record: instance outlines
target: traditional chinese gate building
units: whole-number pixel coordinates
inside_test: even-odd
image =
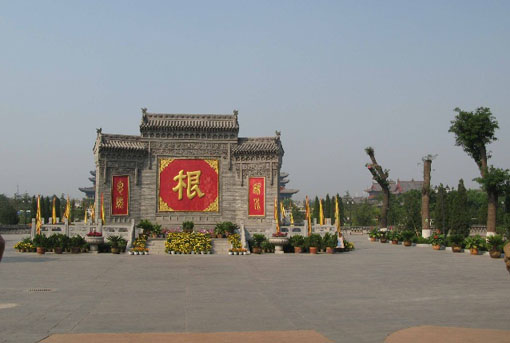
[[[129,135],[107,134],[98,129],[94,150],[96,169],[96,213],[100,213],[100,201],[103,197],[106,223],[111,223],[147,219],[160,224],[165,228],[177,228],[185,221],[192,220],[197,228],[212,228],[217,222],[230,221],[244,225],[248,231],[263,231],[274,225],[273,214],[274,199],[279,196],[279,180],[283,151],[279,131],[274,137],[238,138],[239,127],[237,110],[231,115],[161,114],[149,113],[143,108],[139,136]]]

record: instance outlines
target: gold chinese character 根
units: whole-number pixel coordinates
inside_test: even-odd
[[[259,198],[255,198],[254,201],[254,208],[255,210],[259,210],[261,209],[260,204],[260,200]]]
[[[117,189],[118,193],[122,195],[124,188],[124,183],[121,181],[120,180],[117,184]]]
[[[262,194],[261,193],[261,183],[255,183],[253,186],[253,194],[258,195]]]
[[[184,175],[184,170],[180,170],[178,175],[173,178],[174,181],[177,181],[177,185],[171,189],[173,190],[171,191],[178,192],[178,199],[182,201],[183,195],[183,188],[186,188],[186,195],[189,200],[193,199],[197,194],[199,198],[202,198],[205,194],[199,189],[201,171],[194,171],[186,172],[186,175]],[[183,180],[187,178],[187,183]]]
[[[123,209],[124,207],[124,199],[119,197],[119,198],[116,199],[116,208],[119,209]]]

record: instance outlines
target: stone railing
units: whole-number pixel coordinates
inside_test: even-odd
[[[84,237],[91,231],[101,232],[105,240],[111,236],[120,236],[128,241],[128,247],[130,247],[141,230],[135,227],[134,220],[122,223],[114,223],[102,225],[101,223],[95,224],[78,222],[69,224],[66,219],[64,223],[52,224],[43,224],[41,227],[41,234],[48,236],[58,233],[64,234],[70,237],[79,235]],[[35,219],[32,220],[31,237],[33,238],[36,233],[36,226]]]
[[[30,232],[30,225],[7,225],[1,224],[0,227],[0,233],[5,234],[29,234]]]

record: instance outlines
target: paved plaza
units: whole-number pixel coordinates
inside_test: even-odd
[[[205,333],[308,330],[303,334],[317,334],[335,342],[383,342],[389,334],[402,329],[425,325],[508,330],[510,321],[510,277],[502,260],[494,260],[486,256],[473,256],[417,247],[410,248],[369,242],[366,236],[350,236],[358,249],[348,253],[329,255],[280,255],[222,256],[216,255],[148,256],[73,254],[39,256],[33,253],[17,253],[11,248],[23,235],[3,235],[7,242],[6,253],[0,267],[0,342],[37,342],[53,334],[84,333]]]

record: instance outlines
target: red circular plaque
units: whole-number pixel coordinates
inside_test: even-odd
[[[192,211],[199,212],[207,210],[218,198],[218,172],[206,160],[190,159],[174,159],[162,170],[160,170],[159,181],[160,211]],[[165,203],[167,208],[162,208],[161,201]],[[161,159],[160,165],[168,160]],[[217,166],[217,160],[210,161]],[[179,200],[179,193],[183,197]],[[217,211],[217,208],[210,210]]]

